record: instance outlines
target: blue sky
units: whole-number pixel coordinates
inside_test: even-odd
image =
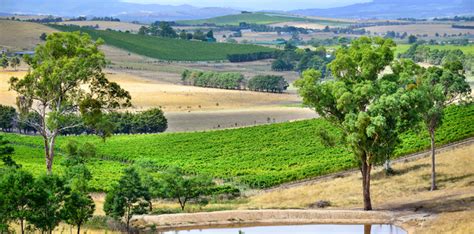
[[[325,8],[341,6],[364,2],[369,2],[372,0],[121,0],[124,1],[138,3],[153,3],[160,4],[175,5],[188,4],[201,7],[207,7],[211,6],[220,7],[228,7],[242,9],[250,9],[257,10],[261,9],[274,10],[291,10],[295,9],[316,8]]]

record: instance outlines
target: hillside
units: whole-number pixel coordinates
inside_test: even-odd
[[[314,23],[326,25],[343,25],[347,23],[345,22],[336,20],[322,19],[318,19],[302,17],[287,14],[283,14],[260,12],[253,13],[246,13],[216,17],[207,19],[178,21],[177,22],[181,24],[188,25],[212,24],[221,25],[238,25],[242,22],[253,24],[271,24],[287,22],[299,22]]]
[[[322,119],[311,120],[219,131],[149,135],[127,135],[113,136],[104,143],[100,138],[92,136],[62,137],[58,139],[58,150],[71,140],[93,143],[97,147],[98,153],[97,157],[89,160],[88,164],[94,176],[91,186],[96,190],[107,190],[121,175],[123,168],[132,164],[156,172],[171,166],[180,167],[190,174],[206,174],[235,184],[257,188],[265,188],[283,183],[331,173],[355,167],[352,156],[337,142],[335,147],[324,146],[318,134],[321,130],[327,130],[331,136],[340,136],[340,131]],[[445,115],[444,124],[437,133],[437,144],[443,144],[474,136],[474,125],[465,123],[474,123],[474,103],[468,106],[449,108]],[[44,172],[44,160],[41,137],[32,136],[22,136],[14,134],[3,134],[15,147],[14,159],[26,169],[38,175]],[[403,142],[396,150],[396,157],[429,148],[429,138],[425,130],[418,132],[412,132],[402,135]],[[60,154],[54,164],[55,171],[61,172],[63,168]]]
[[[102,38],[106,44],[120,48],[135,53],[153,58],[164,60],[181,61],[208,61],[227,60],[227,54],[240,54],[260,52],[270,52],[275,50],[273,49],[261,46],[224,43],[212,43],[197,41],[192,41],[139,35],[114,31],[108,31],[88,29],[72,26],[50,25],[51,27],[63,31],[79,31],[87,33],[94,39]]]
[[[303,9],[290,11],[291,13],[312,16],[316,16],[340,18],[369,19],[377,18],[378,19],[416,18],[430,18],[444,16],[467,15],[474,13],[474,5],[471,0],[434,0],[430,1],[420,0],[399,0],[395,1],[387,0],[375,0],[364,3],[360,3],[347,6],[324,9],[311,8],[313,9]]]
[[[41,24],[26,22],[22,22],[6,20],[0,20],[0,48],[6,48],[13,51],[29,50],[33,50],[36,45],[42,42],[39,36],[43,33],[50,33],[58,31],[54,29]]]

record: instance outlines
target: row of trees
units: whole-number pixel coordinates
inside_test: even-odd
[[[247,84],[245,83],[244,76],[239,73],[225,72],[227,73],[209,72],[193,71],[185,70],[182,74],[182,80],[183,84],[204,87],[218,88],[229,89],[248,89],[252,91],[271,92],[283,92],[289,87],[288,83],[283,76],[265,75],[258,75],[250,79]]]
[[[179,34],[172,28],[171,23],[163,21],[159,21],[152,23],[149,27],[145,26],[140,27],[138,34],[141,35],[148,35],[164,37],[169,38],[179,38],[185,40],[193,40],[191,39],[202,41],[216,41],[213,31],[211,30],[206,33],[202,32],[201,30],[197,30],[193,33],[189,33],[182,29]]]
[[[372,206],[370,193],[371,169],[376,164],[380,164],[393,155],[395,148],[400,142],[400,134],[423,123],[429,133],[431,142],[432,168],[431,190],[436,190],[435,155],[435,131],[441,124],[444,108],[451,103],[469,98],[471,92],[470,87],[465,78],[461,61],[448,61],[441,67],[422,68],[411,60],[394,61],[394,53],[395,43],[390,39],[362,37],[353,41],[350,47],[344,47],[337,50],[335,59],[328,65],[334,79],[323,81],[321,72],[314,69],[307,70],[295,84],[306,105],[314,108],[320,116],[330,121],[343,130],[343,141],[353,154],[357,162],[362,175],[362,182],[364,206],[364,210],[371,210]],[[389,65],[392,73],[383,72]]]
[[[0,59],[0,66],[4,69],[8,68],[9,66],[14,69],[16,70],[19,65],[20,67],[21,61],[21,60],[19,56],[17,56],[7,57],[6,53],[3,53]]]
[[[62,125],[68,125],[73,127],[61,130],[59,133],[63,135],[98,134],[104,137],[113,134],[126,134],[149,133],[155,133],[164,132],[167,128],[167,120],[162,110],[158,108],[153,108],[145,111],[136,113],[124,112],[117,112],[105,113],[97,124],[88,124],[88,120],[83,118],[75,113],[69,114],[62,117]],[[18,132],[28,134],[30,133],[37,134],[38,130],[30,125],[41,125],[42,121],[41,116],[35,112],[30,112],[22,114],[18,114],[14,107],[8,106],[0,105],[0,129],[5,132],[12,132],[16,128]]]
[[[227,59],[231,62],[244,62],[261,60],[266,59],[270,59],[275,57],[275,52],[253,52],[255,53],[239,54],[229,54],[227,55]]]
[[[282,77],[284,76],[268,75],[257,75],[249,80],[247,85],[249,90],[256,91],[267,92],[271,92],[275,93],[277,92],[281,93],[285,91],[288,87],[289,85],[287,81]]]
[[[193,71],[185,70],[182,74],[182,80],[183,84],[204,87],[218,88],[227,89],[243,89],[244,76],[242,74],[233,72],[217,73],[219,72],[207,72]]]

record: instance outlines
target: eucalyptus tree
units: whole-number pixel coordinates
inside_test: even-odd
[[[418,80],[418,89],[423,93],[424,110],[419,112],[421,118],[430,136],[431,150],[431,185],[430,190],[437,190],[436,179],[435,154],[436,140],[435,142],[436,129],[442,125],[443,115],[444,111],[447,106],[456,102],[460,102],[472,99],[470,86],[466,80],[462,63],[459,61],[455,60],[446,62],[442,67],[429,67]]]
[[[116,83],[107,80],[102,69],[106,66],[105,55],[99,50],[102,40],[92,41],[89,35],[76,32],[70,33],[62,32],[49,35],[45,44],[37,47],[33,57],[25,57],[25,62],[29,65],[30,69],[24,78],[11,77],[10,82],[10,88],[18,93],[17,102],[18,108],[23,115],[32,112],[37,113],[40,118],[40,122],[26,122],[43,137],[45,153],[45,158],[47,171],[51,175],[54,157],[55,141],[60,132],[84,123],[71,124],[66,121],[68,115],[80,113],[85,123],[95,128],[100,128],[108,125],[104,123],[103,113],[120,107],[130,106],[130,95]]]
[[[304,72],[301,79],[296,82],[299,93],[303,98],[304,103],[314,108],[319,115],[335,124],[342,130],[344,143],[355,157],[362,175],[364,210],[371,210],[372,206],[370,194],[370,186],[371,170],[373,165],[385,161],[388,155],[392,155],[396,145],[399,141],[399,135],[403,127],[416,118],[416,110],[413,106],[418,98],[416,92],[411,92],[411,88],[416,76],[410,63],[398,63],[391,73],[385,69],[393,63],[395,43],[389,39],[363,37],[352,42],[350,47],[345,47],[337,50],[335,59],[328,65],[334,78],[330,80],[322,80],[320,71],[311,69]]]

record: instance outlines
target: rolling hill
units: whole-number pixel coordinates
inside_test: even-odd
[[[275,13],[261,12],[257,12],[253,13],[245,13],[230,15],[221,16],[212,18],[196,20],[191,20],[177,21],[178,23],[186,25],[214,24],[219,25],[238,25],[242,22],[254,24],[271,24],[287,22],[299,22],[316,23],[326,25],[343,25],[347,24],[347,22],[335,20],[316,19],[286,14]]]
[[[214,61],[227,60],[227,55],[232,54],[242,54],[260,52],[271,52],[275,50],[273,49],[261,46],[225,43],[212,43],[197,41],[192,41],[151,36],[146,36],[107,30],[106,31],[83,28],[75,26],[49,25],[54,28],[63,31],[79,31],[87,33],[94,39],[101,38],[109,45],[142,55],[162,60],[177,61]]]

